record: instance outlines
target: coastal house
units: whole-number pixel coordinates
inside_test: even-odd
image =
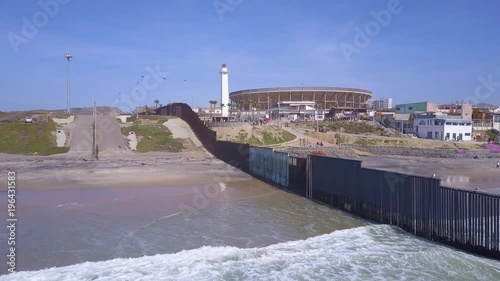
[[[413,120],[414,133],[420,138],[441,140],[460,141],[472,141],[472,121],[468,120],[460,119],[441,114],[430,113],[416,115]]]
[[[395,128],[403,133],[415,133],[414,122],[414,118],[417,114],[421,114],[427,112],[437,112],[438,107],[437,104],[430,102],[415,102],[417,103],[397,104],[395,107]]]

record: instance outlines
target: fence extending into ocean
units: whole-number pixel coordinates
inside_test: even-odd
[[[186,103],[174,103],[157,109],[157,114],[178,116],[189,124],[195,134],[209,152],[221,160],[257,178],[280,188],[310,199],[334,207],[375,222],[397,226],[414,235],[445,244],[476,254],[495,259],[500,260],[500,196],[473,191],[442,187],[439,179],[389,172],[361,167],[361,161],[321,156],[309,155],[305,158],[291,156],[287,153],[276,151],[270,148],[254,147],[244,144],[216,140],[216,133],[209,128]]]

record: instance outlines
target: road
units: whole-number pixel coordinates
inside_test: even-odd
[[[98,115],[97,117],[97,142],[100,152],[109,151],[115,151],[126,150],[126,145],[120,129],[119,123],[114,116]],[[92,154],[93,127],[92,125],[94,120],[92,115],[78,115],[72,127],[69,144],[70,148],[70,152],[75,152],[84,154],[88,153]]]

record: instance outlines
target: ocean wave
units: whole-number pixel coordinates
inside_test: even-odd
[[[205,247],[168,254],[127,259],[116,259],[99,262],[89,262],[63,267],[27,272],[21,272],[0,276],[0,281],[15,280],[95,280],[99,281],[124,280],[190,280],[369,280],[500,280],[500,263],[474,256],[416,238],[390,226],[382,225],[372,225],[339,231],[303,240],[280,243],[266,247],[244,249],[233,247]]]

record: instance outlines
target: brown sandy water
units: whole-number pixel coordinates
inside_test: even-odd
[[[89,261],[101,261],[119,258],[131,258],[171,253],[207,246],[232,246],[241,248],[262,247],[282,242],[304,239],[338,230],[360,226],[365,223],[346,214],[314,203],[305,199],[271,187],[256,180],[249,180],[222,185],[205,186],[129,188],[76,189],[37,191],[20,191],[17,196],[18,221],[17,240],[18,271],[34,270],[71,265]],[[1,252],[5,254],[7,233],[3,227],[0,232]],[[6,267],[2,266],[0,274],[6,273]],[[5,191],[2,195],[2,202],[6,202]],[[7,219],[2,211],[2,219]]]
[[[1,267],[0,280],[74,281],[79,280],[140,280],[144,281],[179,280],[401,280],[500,280],[500,263],[468,254],[414,237],[394,227],[383,225],[370,225],[343,213],[271,187],[256,180],[245,180],[223,185],[171,187],[67,189],[60,190],[26,191],[18,193],[17,274],[5,274],[7,266]],[[0,251],[5,254],[7,233],[0,227]],[[6,200],[5,191],[1,197]]]

